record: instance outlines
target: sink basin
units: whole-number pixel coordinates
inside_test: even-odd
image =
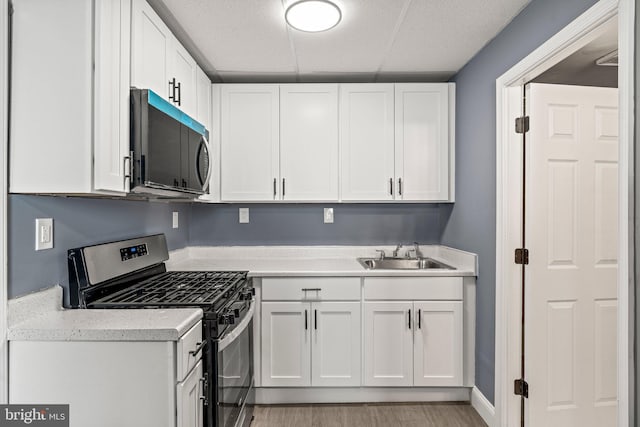
[[[438,269],[455,270],[455,268],[443,263],[430,258],[362,258],[358,258],[359,263],[365,268],[375,270],[381,269],[396,270],[413,270]]]

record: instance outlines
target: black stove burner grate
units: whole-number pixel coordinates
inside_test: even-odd
[[[247,272],[232,272],[172,271],[163,273],[143,281],[133,286],[96,300],[89,305],[97,308],[118,307],[138,307],[161,306],[165,307],[196,306],[212,306],[222,298],[227,298],[247,280]]]

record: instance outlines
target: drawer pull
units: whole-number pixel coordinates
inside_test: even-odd
[[[319,292],[323,289],[319,288],[302,288],[302,291],[306,292],[308,291],[312,291]]]
[[[196,347],[195,350],[193,350],[189,351],[189,353],[192,357],[196,357],[202,350],[206,345],[208,343],[205,341],[201,342],[196,343]]]

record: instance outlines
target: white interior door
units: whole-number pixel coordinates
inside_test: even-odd
[[[529,384],[528,426],[589,427],[616,426],[617,396],[617,295],[618,163],[618,89],[537,84],[528,86],[528,109],[531,119],[531,128],[527,136],[528,175],[526,179],[526,245],[531,252],[526,283],[525,353],[526,367],[525,377]]]

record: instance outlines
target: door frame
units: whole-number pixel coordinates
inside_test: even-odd
[[[9,35],[8,31],[9,7],[8,0],[0,0],[0,48],[0,144],[1,148],[0,155],[0,262],[0,404],[8,403],[8,352],[7,329],[7,293],[8,289],[7,274],[7,167],[8,141],[8,45]]]
[[[633,190],[634,132],[634,0],[601,0],[523,59],[496,80],[496,242],[495,393],[495,413],[494,426],[519,426],[520,397],[513,395],[513,380],[520,377],[520,297],[520,267],[514,263],[514,249],[520,247],[522,227],[522,145],[521,136],[514,132],[514,119],[522,115],[522,97],[524,84],[562,60],[600,35],[604,23],[618,16],[618,48],[620,60],[618,71],[620,133],[619,138],[619,259],[618,288],[618,427],[633,426],[633,407],[629,402],[632,391],[633,359],[633,276],[630,272],[633,267],[633,207],[629,200]]]

